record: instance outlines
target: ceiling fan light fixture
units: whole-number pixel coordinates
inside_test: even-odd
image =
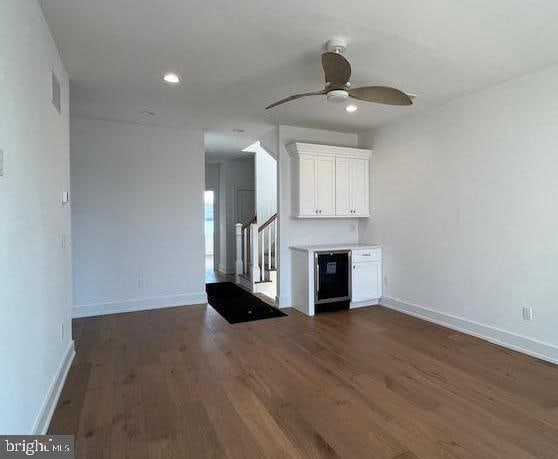
[[[331,102],[342,102],[346,101],[349,97],[349,93],[347,91],[343,90],[332,90],[328,92],[327,93],[327,100]]]
[[[345,109],[346,112],[351,113],[355,112],[359,109],[358,108],[357,106],[353,104],[350,104],[346,106]]]

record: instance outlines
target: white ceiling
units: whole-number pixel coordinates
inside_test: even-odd
[[[204,128],[207,132],[206,147],[216,157],[234,155],[277,122],[287,124],[357,132],[558,62],[558,2],[554,0],[376,0],[277,0],[41,0],[43,9],[71,79],[72,115],[168,126]],[[329,103],[320,97],[303,99],[270,111],[263,110],[267,104],[294,93],[321,89],[323,84],[320,55],[324,41],[333,35],[348,39],[349,47],[345,54],[353,66],[352,85],[377,84],[392,85],[420,96],[413,107],[389,107],[361,102],[356,113],[346,114],[342,106]],[[162,83],[161,77],[167,70],[181,74],[183,84],[173,87]],[[142,109],[158,113],[155,117],[140,115]],[[233,133],[233,128],[245,129],[244,133]]]

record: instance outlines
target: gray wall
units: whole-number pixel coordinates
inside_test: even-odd
[[[468,330],[521,349],[558,360],[558,306],[558,239],[558,140],[557,131],[558,109],[558,65],[468,96],[361,136],[361,146],[374,148],[374,168],[372,178],[373,218],[360,227],[361,240],[384,244],[385,296],[407,309]],[[522,320],[523,306],[534,307],[534,321]]]
[[[74,264],[74,292],[75,314],[80,315],[126,309],[137,309],[204,302],[205,298],[204,277],[204,236],[203,223],[204,157],[203,134],[201,130],[186,130],[71,118],[71,165],[73,198]]]
[[[48,400],[59,369],[72,350],[70,313],[71,303],[70,206],[61,204],[61,192],[69,190],[69,101],[68,78],[37,1],[2,0],[0,20],[0,147],[4,152],[4,175],[0,177],[0,309],[2,313],[0,339],[0,434],[27,434],[43,430],[48,420]],[[56,73],[61,85],[62,115],[51,104],[51,71]],[[61,242],[65,235],[65,249]]]

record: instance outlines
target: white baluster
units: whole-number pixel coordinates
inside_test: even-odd
[[[259,259],[259,250],[258,229],[257,224],[251,224],[250,227],[250,232],[251,252],[250,256],[252,265],[251,267],[252,273],[251,280],[252,278],[252,290],[255,291],[255,282],[261,278],[260,274]]]
[[[249,267],[248,250],[248,243],[247,232],[246,228],[244,229],[243,229],[244,249],[243,264],[244,274],[246,275],[248,271]]]
[[[265,269],[265,241],[264,232],[262,231],[263,232],[259,233],[261,236],[261,249],[260,247],[261,252],[261,256],[260,275],[260,281],[264,280],[265,274],[264,275]]]
[[[276,219],[274,222],[274,263],[273,265],[274,269],[277,269],[278,248],[277,243],[278,221],[277,219]]]
[[[266,228],[268,239],[268,269],[271,270],[272,268],[272,250],[271,235],[272,225],[270,225]]]

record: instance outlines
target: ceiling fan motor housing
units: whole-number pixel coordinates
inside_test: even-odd
[[[340,37],[333,37],[326,42],[325,47],[326,50],[332,52],[342,53],[346,50],[347,44],[345,39]]]
[[[327,93],[327,100],[331,102],[342,102],[346,101],[349,97],[349,93],[345,90],[332,90],[328,92]]]

